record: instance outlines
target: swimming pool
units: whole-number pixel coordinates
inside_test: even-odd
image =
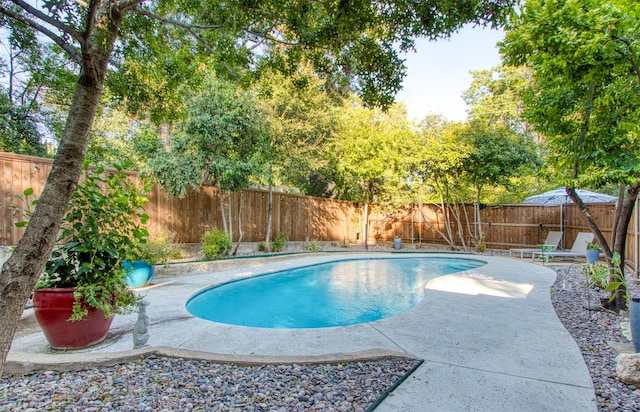
[[[435,277],[471,269],[484,265],[482,261],[464,258],[422,257],[418,258],[385,258],[341,260],[272,273],[218,285],[198,293],[187,302],[186,309],[193,315],[200,318],[221,323],[262,328],[318,328],[350,325],[374,321],[401,313],[414,306],[423,299],[426,284]]]

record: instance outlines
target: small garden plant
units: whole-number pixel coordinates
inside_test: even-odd
[[[202,244],[202,252],[205,257],[209,259],[220,259],[228,254],[232,246],[232,242],[228,234],[221,230],[216,228],[212,228],[202,236],[201,240]]]
[[[152,265],[162,264],[165,265],[172,260],[182,259],[184,256],[183,250],[173,240],[173,236],[168,234],[150,236],[144,244],[143,242],[140,246],[142,260]]]
[[[283,251],[284,246],[288,241],[287,236],[281,232],[275,239],[271,241],[270,246],[270,250],[268,251],[275,253]],[[265,242],[260,242],[258,245],[258,250],[262,252],[268,252],[266,247]]]
[[[283,233],[282,232],[272,241],[271,246],[272,253],[273,252],[280,252],[283,250],[284,246],[288,241],[288,240],[287,236]]]
[[[592,264],[588,264],[582,265],[582,272],[587,278],[589,288],[594,289],[598,288],[604,290],[608,287],[610,279],[610,269],[605,265],[600,263]]]
[[[314,239],[304,245],[304,249],[309,252],[320,252],[323,250],[321,246],[318,241]]]

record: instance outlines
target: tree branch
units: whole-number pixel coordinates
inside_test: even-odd
[[[589,95],[588,93],[585,109],[584,119],[582,127],[580,128],[577,145],[578,145],[578,151],[582,150],[582,146],[585,141],[589,128],[589,124],[590,118],[592,111],[595,92],[595,82],[592,80],[589,87]],[[577,157],[573,167],[574,174],[574,178],[578,179],[577,178],[579,174],[579,166]]]
[[[76,40],[81,42],[81,37],[79,32],[72,27],[66,25],[62,23],[58,20],[54,18],[32,6],[25,1],[21,0],[12,0],[12,2],[36,18],[50,25],[67,34]],[[38,27],[40,27],[32,26],[38,30],[42,30]],[[45,33],[47,36],[51,37],[50,35]],[[15,18],[15,15],[10,16]],[[58,36],[54,34],[57,38]],[[33,22],[34,24],[38,23]]]
[[[137,7],[140,4],[146,0],[123,0],[118,3],[116,7],[120,10],[123,11]]]
[[[101,4],[101,0],[91,0],[88,6],[87,12],[85,20],[85,28],[82,34],[83,44],[85,46],[89,45],[89,40],[93,32],[95,26],[96,18],[100,4]],[[110,1],[106,4],[110,5]],[[83,48],[86,50],[86,47]]]
[[[589,211],[589,210],[577,193],[575,188],[571,187],[567,187],[565,190],[568,196],[577,206],[595,237],[603,252],[608,259],[612,259],[613,252],[609,242],[606,239],[604,235],[599,228],[595,220]]]
[[[186,29],[191,32],[192,29],[220,29],[224,27],[220,25],[212,25],[208,26],[200,25],[195,25],[166,17],[158,14],[143,8],[138,4],[133,5],[135,12],[161,22]],[[141,3],[139,0],[137,3]]]
[[[66,51],[74,62],[81,64],[81,55],[79,50],[52,31],[48,29],[44,26],[32,20],[1,5],[0,6],[0,13],[5,15],[35,29],[51,39],[52,40],[65,51]],[[63,32],[70,34],[66,31]]]
[[[626,54],[620,50],[615,50],[622,58],[627,58],[638,80],[639,85],[640,83],[640,67],[636,61],[634,61],[632,57],[627,57],[627,55],[632,56],[634,55],[632,47],[629,41],[626,39],[613,35],[612,38],[615,41],[622,43],[626,48],[627,53]]]
[[[178,27],[180,27],[186,30],[193,35],[200,42],[205,43],[199,35],[195,33],[195,30],[215,30],[222,29],[226,26],[220,25],[205,25],[193,24],[166,17],[150,11],[136,5],[135,10],[136,12],[155,20]],[[281,44],[293,46],[298,44],[294,42],[287,42],[267,33],[279,25],[279,23],[274,23],[262,33],[253,30],[247,27],[239,29],[246,34]]]

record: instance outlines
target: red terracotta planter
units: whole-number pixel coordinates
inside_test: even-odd
[[[74,288],[42,288],[36,290],[34,294],[33,303],[36,318],[45,335],[51,347],[57,349],[77,349],[87,347],[104,341],[114,317],[106,318],[102,311],[88,306],[88,315],[79,321],[69,321],[72,311],[74,299],[73,294]]]

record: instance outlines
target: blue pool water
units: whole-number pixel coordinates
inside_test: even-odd
[[[342,260],[273,273],[223,284],[206,290],[192,297],[187,303],[187,310],[193,315],[207,320],[229,324],[266,328],[317,328],[349,325],[373,321],[398,314],[414,306],[423,299],[426,284],[436,277],[482,266],[485,262],[469,259],[428,257],[424,258],[398,258]]]

